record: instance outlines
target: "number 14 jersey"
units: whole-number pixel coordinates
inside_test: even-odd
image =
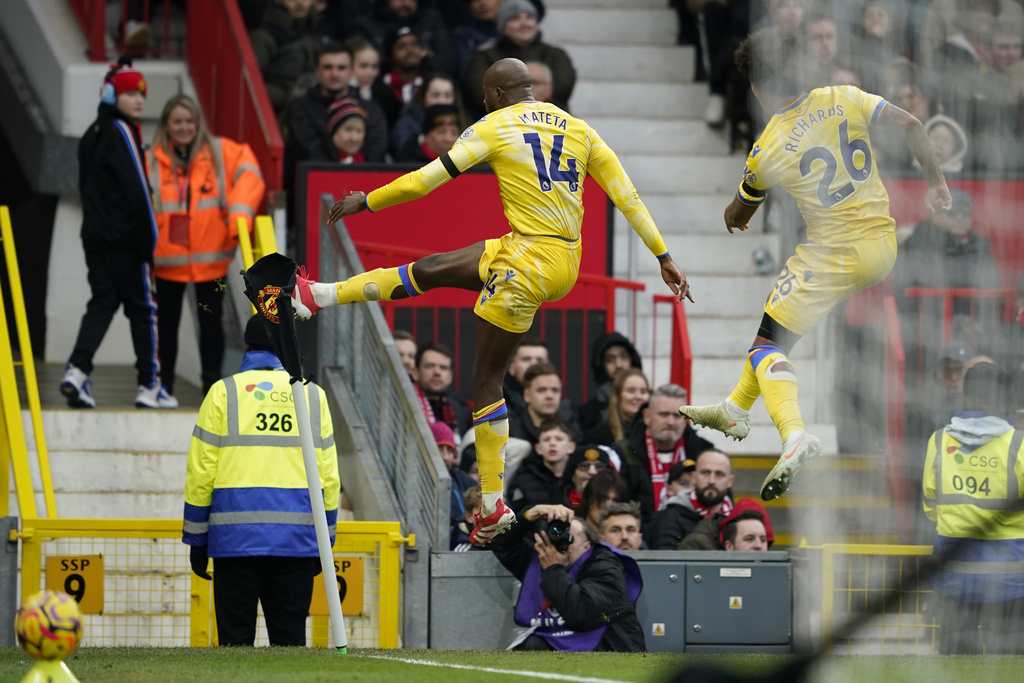
[[[548,103],[524,101],[488,114],[464,131],[448,153],[420,169],[372,192],[367,198],[367,208],[376,211],[423,195],[479,163],[488,163],[496,174],[505,215],[513,232],[526,236],[553,236],[569,242],[576,242],[581,236],[583,181],[587,173],[593,176],[623,214],[650,250],[658,257],[667,252],[663,239],[615,154],[587,123]]]
[[[832,244],[881,237],[894,231],[895,224],[889,213],[888,195],[881,181],[870,143],[868,126],[876,121],[888,101],[852,86],[831,86],[812,90],[773,115],[748,157],[738,196],[745,204],[758,205],[764,201],[765,191],[779,185],[793,197],[807,224],[807,241],[820,244]]]

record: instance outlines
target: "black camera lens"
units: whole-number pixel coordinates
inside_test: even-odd
[[[536,532],[545,532],[553,547],[559,552],[564,553],[572,542],[574,538],[570,532],[570,522],[557,518],[548,521],[542,518],[536,522]]]

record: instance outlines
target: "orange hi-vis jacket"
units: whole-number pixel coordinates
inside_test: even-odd
[[[248,145],[220,137],[210,137],[210,145],[198,151],[189,168],[185,171],[173,167],[167,150],[162,146],[155,146],[147,155],[154,198],[154,208],[158,229],[158,238],[154,256],[155,277],[178,282],[208,282],[225,276],[238,244],[237,218],[243,217],[250,233],[254,216],[263,199],[265,184],[256,158]]]

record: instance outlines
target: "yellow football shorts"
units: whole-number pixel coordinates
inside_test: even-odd
[[[581,241],[567,242],[555,237],[526,236],[512,232],[499,239],[486,240],[484,253],[479,263],[480,276],[484,285],[473,309],[477,316],[504,330],[516,333],[524,333],[530,329],[535,314],[541,303],[559,300],[569,293],[577,280],[581,253]]]
[[[798,245],[794,255],[789,258],[765,304],[764,311],[787,329],[802,336],[808,332],[838,304],[857,291],[878,284],[889,274],[896,260],[897,244],[895,234],[891,232],[879,238],[835,244],[823,244],[807,243]]]

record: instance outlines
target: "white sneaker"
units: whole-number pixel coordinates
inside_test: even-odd
[[[140,385],[135,402],[135,407],[140,408],[150,408],[171,409],[178,408],[179,404],[176,398],[168,393],[162,384],[158,384],[156,387],[150,388]]]
[[[707,125],[713,128],[721,127],[725,122],[725,110],[726,100],[724,96],[719,94],[710,94],[708,104],[704,115],[704,119]]]
[[[763,483],[761,489],[761,496],[763,500],[768,501],[778,498],[789,489],[794,475],[805,464],[821,455],[821,444],[818,438],[803,431],[798,431],[791,434],[783,444],[782,455]]]
[[[69,362],[59,390],[66,398],[69,406],[75,408],[96,408],[96,403],[91,394],[91,379],[81,370]]]
[[[738,441],[744,439],[749,433],[750,426],[749,411],[742,409],[727,398],[718,404],[702,406],[683,406],[678,409],[680,413],[699,425],[714,429]]]

